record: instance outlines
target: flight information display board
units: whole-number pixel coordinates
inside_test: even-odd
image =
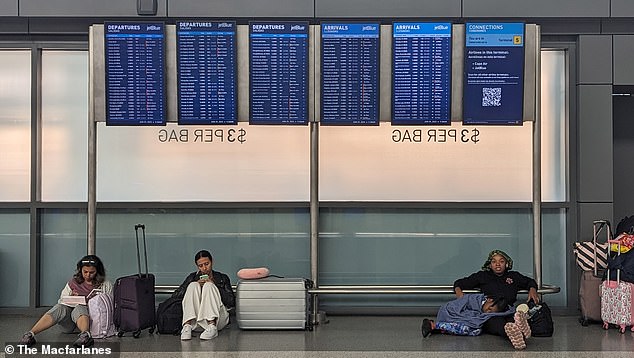
[[[362,125],[379,125],[379,70],[380,26],[376,23],[326,23],[321,25],[321,95],[320,100],[321,124]]]
[[[463,101],[463,124],[521,125],[523,117],[524,59],[524,23],[466,23]]]
[[[399,124],[434,125],[445,124],[450,124],[451,118],[451,54],[452,40],[451,23],[393,23],[392,110],[392,124]]]
[[[163,23],[104,23],[105,47],[106,125],[164,125],[166,120],[165,97],[165,39]]]
[[[236,23],[225,21],[215,22],[184,21],[176,23],[178,95],[178,124],[237,124],[237,78]]]
[[[306,124],[308,120],[308,74],[309,26],[308,22],[250,22],[249,26],[250,92],[250,124]]]

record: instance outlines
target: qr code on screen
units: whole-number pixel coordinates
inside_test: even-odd
[[[501,106],[501,88],[482,88],[482,107],[497,106]]]

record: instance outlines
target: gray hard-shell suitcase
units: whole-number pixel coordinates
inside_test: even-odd
[[[242,329],[307,329],[312,330],[312,326],[309,313],[311,299],[307,289],[312,287],[312,281],[301,278],[282,278],[269,277],[261,279],[245,280],[239,280],[237,285],[236,306],[236,315],[238,326]]]
[[[579,304],[581,312],[580,322],[583,326],[587,326],[591,322],[602,322],[601,315],[601,299],[600,288],[602,281],[603,271],[597,269],[597,243],[600,242],[599,236],[603,230],[606,236],[605,242],[612,239],[611,227],[609,221],[605,220],[597,220],[593,222],[593,241],[595,249],[593,253],[593,258],[595,263],[593,271],[585,271],[581,274],[579,289]]]

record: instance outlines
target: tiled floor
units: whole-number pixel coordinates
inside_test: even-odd
[[[120,357],[208,357],[210,352],[214,352],[214,357],[460,357],[468,356],[481,357],[503,357],[510,356],[533,357],[634,357],[634,332],[619,333],[616,329],[605,330],[599,325],[581,326],[577,321],[577,317],[567,316],[555,316],[555,336],[547,338],[530,338],[526,351],[515,351],[508,342],[500,337],[485,335],[477,337],[462,337],[438,335],[423,339],[420,333],[420,323],[423,317],[411,316],[328,316],[329,323],[318,326],[312,331],[242,331],[234,323],[221,332],[219,337],[211,341],[201,341],[195,333],[193,340],[181,342],[178,336],[151,335],[145,330],[137,340],[128,334],[121,338],[115,337],[105,340],[115,344],[116,349],[121,351]],[[29,328],[38,317],[34,316],[4,314],[0,316],[0,335],[5,346],[14,342]],[[38,335],[38,343],[58,342],[69,343],[75,339],[74,335],[62,334],[54,327]]]

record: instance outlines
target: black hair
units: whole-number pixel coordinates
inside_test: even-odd
[[[83,283],[85,281],[82,274],[82,268],[87,266],[90,267],[95,267],[96,273],[95,277],[93,280],[93,287],[98,288],[102,285],[105,280],[106,276],[105,266],[100,258],[95,255],[86,255],[79,260],[76,265],[76,271],[73,277],[75,281],[79,284]]]
[[[195,263],[201,258],[205,257],[210,259],[210,261],[214,261],[210,252],[206,250],[201,250],[195,254],[195,258],[194,261]]]
[[[503,297],[496,297],[498,298],[493,298],[493,302],[492,304],[496,309],[497,312],[505,312],[508,308],[508,304],[507,300]]]

